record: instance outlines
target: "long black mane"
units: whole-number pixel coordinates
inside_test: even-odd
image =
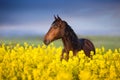
[[[78,38],[73,29],[67,24],[66,26],[67,26],[65,29],[65,35],[68,36],[70,36],[68,37],[74,41],[76,41],[77,38],[78,40]]]
[[[70,27],[65,21],[66,24],[64,38],[65,36],[66,41],[71,42],[71,44],[74,50],[75,49],[80,48],[80,45],[78,44],[79,42],[79,40],[76,34],[72,28],[71,29],[71,25]]]

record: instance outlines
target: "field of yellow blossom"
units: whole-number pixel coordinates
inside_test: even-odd
[[[48,46],[43,45],[39,45],[35,46],[33,44],[31,45],[24,43],[24,45],[17,44],[13,46],[14,45],[8,45],[6,46],[3,42],[0,47],[0,80],[120,80],[120,48],[112,50],[110,49],[106,50],[104,47],[100,48],[96,48],[96,55],[93,56],[92,59],[85,56],[83,51],[78,52],[77,56],[73,56],[72,51],[69,52],[70,59],[67,61],[64,60],[60,61],[60,57],[62,49],[62,47],[56,47],[52,44]]]

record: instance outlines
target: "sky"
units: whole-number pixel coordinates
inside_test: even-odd
[[[54,15],[58,15],[69,24],[78,35],[110,35],[114,36],[116,35],[120,36],[120,0],[0,0],[0,36],[13,36],[36,35],[44,35],[49,29],[51,25],[51,24],[54,20]]]

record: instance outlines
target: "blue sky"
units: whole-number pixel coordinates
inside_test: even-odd
[[[50,26],[54,19],[53,16],[58,14],[63,20],[67,21],[69,25],[73,28],[76,33],[82,35],[119,35],[120,37],[120,0],[0,0],[0,34],[1,36],[5,36],[24,35],[29,35],[27,34],[33,35],[37,34],[38,35],[45,34],[48,30]]]

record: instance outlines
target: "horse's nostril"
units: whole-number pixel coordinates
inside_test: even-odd
[[[47,45],[51,42],[49,40],[44,40],[45,45]]]

